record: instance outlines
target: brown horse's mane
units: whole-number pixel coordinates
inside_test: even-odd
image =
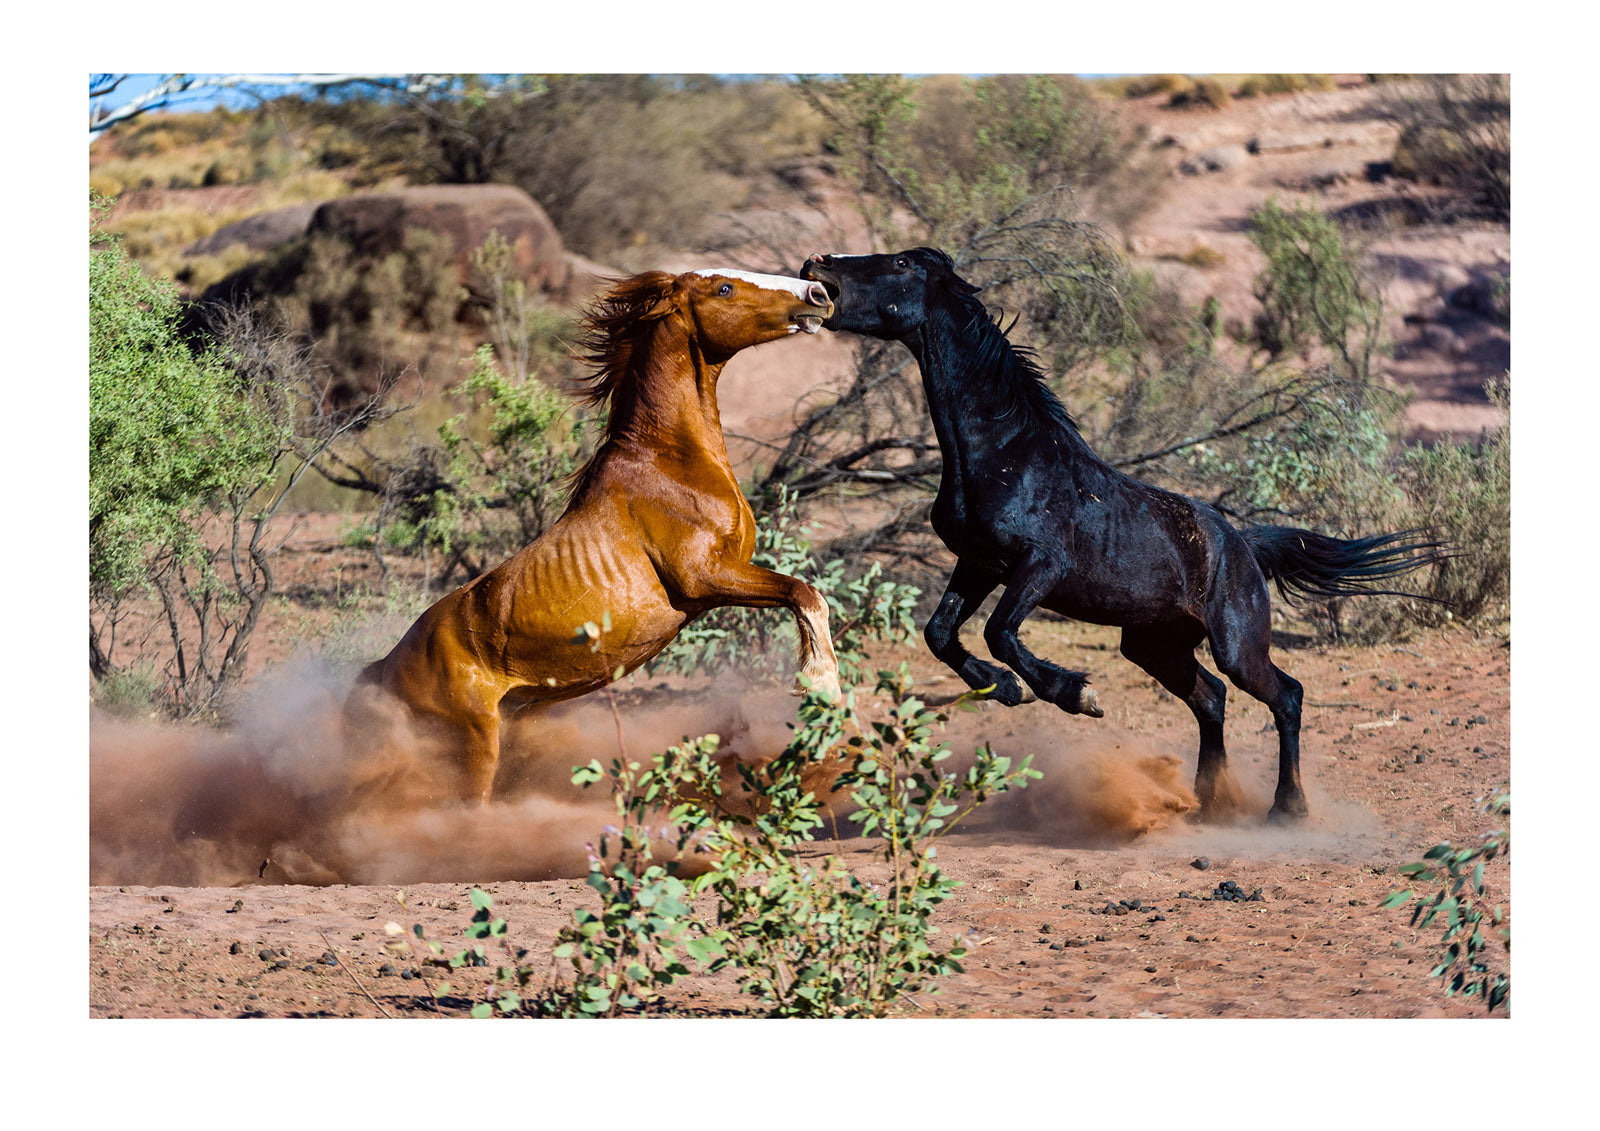
[[[643,331],[666,313],[661,304],[670,294],[676,277],[659,269],[624,278],[609,278],[610,288],[584,311],[576,358],[593,366],[593,372],[576,380],[572,391],[584,404],[609,407],[624,378],[631,370],[634,354],[644,336]],[[595,470],[603,443],[584,464],[574,470],[566,479],[570,508]],[[608,417],[604,431],[607,438],[611,436],[615,417]]]
[[[581,352],[577,358],[595,367],[590,375],[578,379],[576,393],[588,405],[598,405],[609,401],[628,372],[643,329],[661,316],[658,306],[670,293],[675,276],[662,271],[650,271],[630,277],[610,280],[611,288],[584,312],[583,333],[578,343]]]

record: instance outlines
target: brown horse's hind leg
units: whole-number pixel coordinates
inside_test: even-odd
[[[435,693],[410,699],[400,695],[400,701],[408,704],[419,743],[415,755],[426,766],[433,783],[432,796],[453,796],[469,802],[489,800],[498,767],[500,742],[500,719],[498,701],[479,696],[438,704]]]
[[[1202,627],[1197,624],[1150,628],[1125,628],[1120,649],[1124,656],[1147,672],[1166,690],[1189,705],[1199,727],[1199,747],[1195,785],[1202,820],[1214,820],[1227,816],[1238,802],[1227,782],[1224,737],[1226,686],[1199,663],[1193,650],[1205,634]]]
[[[500,719],[497,709],[486,716],[476,718],[462,727],[461,768],[463,783],[462,792],[465,799],[486,802],[490,799],[499,760],[499,741]]]

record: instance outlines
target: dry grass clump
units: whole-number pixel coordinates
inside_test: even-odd
[[[1189,76],[1180,74],[1151,74],[1147,75],[1130,75],[1094,80],[1093,85],[1096,90],[1112,98],[1131,99],[1163,94],[1170,95],[1191,89],[1194,80]]]
[[[1178,261],[1195,268],[1204,270],[1217,266],[1225,262],[1227,258],[1225,254],[1205,244],[1196,243],[1189,251],[1178,257]]]
[[[1169,98],[1168,105],[1177,108],[1196,108],[1216,110],[1224,109],[1231,105],[1232,99],[1225,85],[1212,78],[1203,77],[1195,79],[1188,89],[1176,91]]]
[[[1245,76],[1233,87],[1236,97],[1249,98],[1264,95],[1294,93],[1308,90],[1323,91],[1335,89],[1335,82],[1330,74],[1267,74]]]

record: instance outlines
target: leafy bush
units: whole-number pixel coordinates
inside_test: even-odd
[[[1487,864],[1497,857],[1509,857],[1511,841],[1509,823],[1511,807],[1509,793],[1500,792],[1483,804],[1480,811],[1505,823],[1500,828],[1482,834],[1476,843],[1461,847],[1445,841],[1426,851],[1423,861],[1406,865],[1398,870],[1420,884],[1441,884],[1431,895],[1419,894],[1415,889],[1393,890],[1379,905],[1388,908],[1414,901],[1411,925],[1426,928],[1443,915],[1446,927],[1439,944],[1445,947],[1442,960],[1428,976],[1446,978],[1445,995],[1481,996],[1490,1012],[1500,1005],[1509,1006],[1511,987],[1509,969],[1493,970],[1490,960],[1493,949],[1482,933],[1486,927],[1497,931],[1508,961],[1512,938],[1508,914],[1502,905],[1489,903],[1484,877]]]
[[[549,988],[531,1004],[535,1014],[573,1017],[614,1016],[654,1002],[659,989],[690,973],[679,957],[708,955],[705,944],[691,939],[693,889],[679,875],[678,862],[656,863],[653,840],[671,840],[672,855],[683,856],[707,820],[691,801],[674,804],[659,831],[651,827],[652,816],[675,800],[685,766],[708,770],[718,739],[710,735],[669,750],[648,770],[621,753],[606,771],[596,760],[574,772],[573,782],[585,786],[608,780],[619,824],[606,827],[597,846],[591,846],[588,883],[601,897],[601,912],[576,911],[573,924],[559,932],[553,954],[572,963],[572,981]]]
[[[1337,223],[1307,206],[1284,210],[1274,198],[1250,215],[1250,237],[1268,261],[1265,270],[1255,278],[1255,293],[1263,308],[1256,325],[1258,340],[1274,360],[1318,345],[1331,354],[1336,371],[1344,378],[1368,383],[1373,375],[1373,357],[1382,347],[1381,332],[1383,308],[1380,292],[1365,276]]]
[[[205,535],[208,516],[219,511],[242,512],[246,501],[267,484],[288,438],[286,427],[243,393],[222,352],[214,346],[193,353],[179,337],[179,301],[170,285],[148,278],[98,222],[107,204],[100,201],[91,230],[90,269],[89,571],[91,610],[91,671],[103,681],[118,674],[117,633],[130,597],[147,594],[159,597],[174,631],[169,678],[176,699],[196,707],[235,677],[258,605],[247,580],[244,593],[216,568],[217,554]],[[220,656],[207,646],[219,643],[205,634],[187,651],[177,629],[186,609],[193,609],[203,630],[222,618]],[[234,580],[255,573],[255,558],[250,556],[233,571]],[[207,686],[197,702],[196,679]]]
[[[707,850],[718,854],[716,867],[696,885],[718,896],[718,928],[705,945],[722,949],[710,969],[735,968],[743,991],[761,1000],[773,1017],[881,1017],[912,993],[936,990],[934,979],[961,970],[962,945],[937,948],[931,915],[959,883],[937,867],[936,843],[987,798],[1041,776],[1025,761],[1017,766],[985,747],[962,774],[945,769],[952,751],[932,739],[949,715],[930,709],[913,696],[906,667],[896,673],[880,672],[876,690],[887,698],[885,716],[863,733],[851,726],[849,704],[839,708],[811,696],[802,707],[800,730],[785,754],[762,768],[739,767],[746,788],[768,801],[771,809],[753,817],[726,816],[705,835]],[[848,816],[876,845],[876,857],[888,870],[879,884],[848,871],[835,856],[810,864],[794,852],[823,823],[816,799],[805,787],[805,769],[833,756],[844,766],[835,786],[859,807]],[[696,787],[715,798],[717,781],[705,776]]]
[[[148,278],[99,224],[103,200],[90,227],[90,670],[101,682],[134,668],[157,663],[166,682],[164,701],[174,711],[193,715],[213,708],[244,672],[254,628],[274,589],[269,525],[291,487],[317,457],[342,436],[381,415],[377,400],[333,419],[313,394],[314,374],[300,345],[237,311],[217,310],[213,329],[192,350],[179,333],[182,313],[171,285]],[[157,604],[164,643],[150,647],[151,630],[134,642],[134,660],[120,660],[118,632],[135,597],[148,597]]]
[[[117,240],[105,233],[99,221],[107,205],[102,201],[92,226],[90,256],[89,557],[91,586],[113,599],[144,583],[151,547],[162,547],[179,557],[193,559],[201,550],[193,522],[196,511],[232,493],[252,491],[263,483],[282,431],[239,395],[236,380],[215,347],[192,353],[179,336],[180,304],[172,286],[146,276]]]
[[[595,434],[592,418],[569,414],[570,401],[534,377],[518,382],[499,371],[489,346],[478,349],[471,374],[451,392],[479,399],[480,410],[487,418],[487,438],[475,440],[464,413],[447,420],[439,429],[444,462],[439,483],[423,496],[392,496],[385,502],[392,544],[412,550],[431,545],[445,556],[444,580],[458,564],[473,578],[537,538],[565,508],[570,479],[592,450]]]
[[[619,818],[591,858],[590,886],[603,896],[599,914],[581,909],[559,937],[555,955],[571,961],[575,975],[527,1004],[530,1012],[565,1016],[610,1015],[647,1005],[661,988],[688,974],[681,956],[702,963],[707,971],[735,970],[743,991],[758,999],[773,1017],[882,1016],[910,994],[932,989],[933,979],[959,969],[963,947],[935,948],[931,914],[958,884],[935,863],[935,843],[987,798],[1041,775],[985,748],[960,775],[943,768],[951,751],[930,741],[947,716],[930,710],[910,694],[909,676],[880,672],[878,690],[887,695],[886,716],[864,734],[852,724],[853,693],[843,706],[809,695],[802,704],[796,736],[784,753],[762,766],[737,765],[741,785],[763,803],[756,813],[734,813],[727,806],[714,735],[670,749],[647,769],[620,756],[607,771],[594,761],[573,775],[580,785],[609,781]],[[850,818],[875,840],[888,877],[879,884],[854,875],[832,855],[814,863],[796,852],[823,826],[822,805],[807,781],[816,768],[837,759],[843,767],[836,784],[858,807]],[[713,895],[718,903],[714,924],[691,910],[699,895]],[[687,884],[681,878],[683,860],[691,855],[707,869]],[[678,859],[656,864],[652,844],[667,844]]]
[[[1508,412],[1508,422],[1473,441],[1440,440],[1434,443],[1406,445],[1395,462],[1394,479],[1399,491],[1374,501],[1370,521],[1374,529],[1420,529],[1449,544],[1452,555],[1408,587],[1431,599],[1430,603],[1383,598],[1344,602],[1338,606],[1343,636],[1358,643],[1391,639],[1418,625],[1437,625],[1452,620],[1502,617],[1509,609],[1511,558],[1511,484],[1508,382],[1498,381],[1487,385],[1490,402]]]

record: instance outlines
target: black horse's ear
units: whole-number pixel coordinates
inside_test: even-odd
[[[950,255],[940,249],[929,247],[915,249],[927,254],[934,260],[945,287],[954,294],[960,296],[969,296],[979,293],[982,288],[959,277],[955,272],[955,263]]]

